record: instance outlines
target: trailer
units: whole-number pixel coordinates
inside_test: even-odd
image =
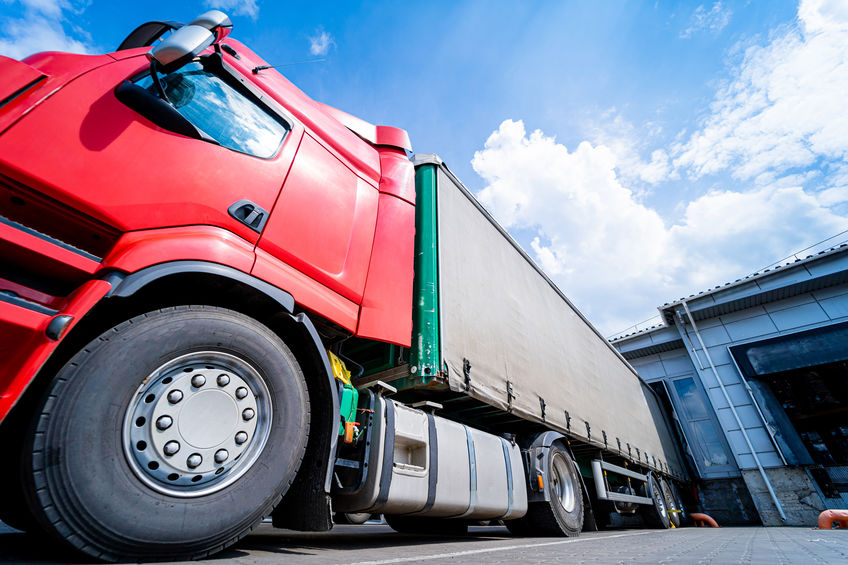
[[[346,343],[341,350],[363,374],[352,382],[360,388],[377,387],[374,416],[368,399],[362,428],[375,430],[369,452],[341,459],[336,470],[349,479],[334,492],[334,505],[342,510],[376,512],[403,515],[406,531],[415,517],[452,517],[505,520],[510,529],[557,535],[578,533],[583,526],[585,505],[589,522],[604,523],[609,512],[632,513],[640,510],[654,526],[680,525],[682,504],[673,481],[685,480],[685,471],[657,396],[436,155],[416,155],[416,251],[412,346],[409,350],[361,342]],[[410,459],[419,461],[418,498],[394,505],[392,483],[407,480]],[[468,476],[470,484],[446,511],[439,508],[440,485],[454,489]],[[385,399],[387,390],[407,404],[419,407],[417,427],[397,423],[409,407]],[[481,429],[494,434],[487,449],[474,439]],[[494,492],[473,496],[481,483],[498,485]],[[381,473],[387,473],[394,444],[393,481],[381,480]],[[371,475],[367,482],[349,469],[367,466]],[[489,510],[475,507],[482,499],[495,506]],[[420,532],[433,527],[432,520],[423,520]],[[523,453],[523,465],[516,465],[516,451]],[[451,434],[447,422],[461,423]],[[390,432],[392,426],[418,430]],[[450,460],[448,470],[438,464]]]
[[[147,22],[131,33],[114,54],[91,56],[41,52],[22,61],[0,57],[0,357],[0,443],[6,458],[0,468],[0,519],[18,529],[46,533],[83,553],[105,561],[201,558],[234,544],[269,514],[276,527],[308,531],[328,531],[334,513],[346,521],[381,512],[397,531],[462,533],[473,521],[500,521],[517,534],[568,536],[603,526],[612,514],[638,514],[658,528],[681,524],[683,506],[677,485],[687,478],[658,398],[435,155],[411,156],[409,136],[399,128],[374,125],[311,99],[244,45],[229,37],[232,25],[227,15],[212,9],[186,25],[169,21]]]

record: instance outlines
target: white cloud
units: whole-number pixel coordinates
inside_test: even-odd
[[[315,56],[323,56],[328,53],[331,46],[335,45],[335,42],[331,34],[321,29],[317,29],[314,35],[309,37],[310,49],[310,53]]]
[[[20,3],[32,11],[54,19],[60,19],[62,15],[62,11],[71,7],[69,2],[65,0],[20,0]]]
[[[254,20],[258,19],[259,8],[256,0],[206,0],[206,6],[220,10],[228,14],[229,16],[242,15],[249,17]]]
[[[676,248],[687,256],[681,258],[679,275],[686,281],[686,289],[681,291],[687,294],[741,275],[767,264],[793,250],[799,249],[848,227],[848,219],[829,210],[823,201],[799,187],[781,187],[767,186],[744,192],[726,190],[710,192],[689,203],[682,222],[670,228],[671,237]]]
[[[808,0],[801,2],[798,11],[798,16],[800,21],[804,27],[806,32],[811,33],[826,31],[846,31],[848,28],[848,4],[841,0]]]
[[[823,206],[831,206],[843,203],[848,201],[848,186],[838,186],[819,192],[816,196],[819,202]]]
[[[715,34],[719,33],[729,22],[733,12],[730,9],[723,6],[721,1],[716,1],[708,11],[703,5],[699,5],[695,10],[690,18],[689,27],[680,33],[680,38],[689,38],[695,33],[707,30]]]
[[[24,6],[24,17],[17,19],[9,19],[4,22],[0,36],[0,54],[17,59],[21,59],[34,53],[44,51],[62,51],[76,53],[90,53],[96,50],[90,43],[90,36],[76,29],[77,38],[66,32],[63,26],[63,11],[75,9],[71,3],[63,0],[23,0],[19,2]]]
[[[487,140],[483,149],[475,153],[471,166],[488,184],[477,196],[503,225],[514,232],[530,233],[529,246],[541,266],[604,332],[616,331],[650,315],[654,306],[736,277],[810,243],[812,238],[844,230],[848,220],[826,208],[828,196],[814,196],[797,186],[766,185],[747,191],[724,190],[711,192],[684,204],[682,219],[670,226],[657,211],[642,203],[616,171],[618,159],[609,147],[582,142],[572,151],[537,129],[528,135],[521,121],[505,120]],[[652,161],[662,163],[661,155]]]
[[[653,185],[666,180],[677,178],[678,174],[672,168],[668,153],[663,149],[656,149],[651,154],[650,160],[643,160],[640,155],[648,144],[650,138],[661,133],[662,128],[654,124],[646,124],[647,138],[620,114],[616,108],[611,108],[601,114],[598,123],[586,126],[589,139],[594,145],[602,145],[610,149],[615,156],[617,172],[623,179],[637,184],[641,182]]]
[[[804,0],[799,7],[799,25],[780,28],[767,45],[748,47],[731,79],[718,90],[708,114],[688,140],[673,147],[673,165],[696,178],[730,169],[735,178],[745,180],[755,178],[764,173],[781,174],[794,168],[820,166],[821,162],[842,163],[848,155],[848,114],[843,107],[848,85],[848,4],[838,1]]]

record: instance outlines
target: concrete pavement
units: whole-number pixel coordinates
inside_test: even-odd
[[[512,536],[504,527],[472,527],[469,537],[415,536],[395,533],[385,525],[339,526],[329,533],[302,533],[278,530],[264,524],[233,548],[202,562],[244,565],[299,564],[324,565],[389,565],[397,563],[514,564],[531,565],[553,563],[679,563],[775,565],[796,563],[806,565],[848,563],[848,531],[801,528],[773,528],[751,527],[711,529],[703,528],[683,528],[675,530],[617,530],[585,533],[577,538],[523,538]],[[38,537],[15,532],[0,525],[0,563],[52,564],[57,563],[89,563],[78,557],[44,543]]]

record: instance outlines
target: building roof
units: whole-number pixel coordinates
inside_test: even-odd
[[[735,280],[665,304],[658,307],[663,323],[615,337],[609,341],[616,343],[654,332],[674,324],[675,310],[685,302],[696,321],[727,314],[770,302],[781,300],[830,286],[848,282],[848,243],[843,243],[803,258],[765,269]]]

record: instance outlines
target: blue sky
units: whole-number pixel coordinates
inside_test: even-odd
[[[284,66],[279,69],[312,97],[373,122],[406,127],[418,152],[437,152],[606,335],[653,316],[659,304],[742,276],[848,228],[848,118],[842,102],[848,87],[848,3],[833,0],[714,2],[385,2],[287,3],[258,0],[214,0],[181,3],[54,0],[0,0],[0,53],[20,58],[39,49],[109,52],[140,22],[161,18],[188,21],[210,6],[232,15],[235,36],[272,63],[283,65],[323,57],[323,62]]]

